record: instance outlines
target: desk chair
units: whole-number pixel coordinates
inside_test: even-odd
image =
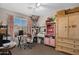
[[[32,41],[31,36],[27,35],[28,36],[24,37],[25,42],[24,45],[24,50],[27,46],[30,50],[31,48],[32,50],[33,44],[31,41],[31,39]]]

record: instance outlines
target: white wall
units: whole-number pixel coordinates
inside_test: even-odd
[[[40,16],[40,17],[38,21],[38,26],[44,26],[45,24],[46,16]]]
[[[65,3],[63,4],[59,3],[61,4],[52,4],[51,7],[51,11],[47,11],[51,13],[48,14],[47,12],[43,12],[41,13],[48,15],[46,16],[41,16],[38,22],[39,26],[44,26],[45,25],[45,21],[47,17],[50,17],[57,14],[55,13],[60,10],[73,8],[76,7],[78,7],[79,5],[78,3],[71,3],[73,4],[67,3],[69,4]]]
[[[24,20],[30,20],[30,18],[26,15],[21,14],[16,12],[14,12],[1,8],[0,9],[0,20],[2,20],[4,25],[5,23],[6,25],[8,18],[8,16],[11,15],[19,17],[26,19]],[[11,28],[8,28],[8,33],[11,34],[9,30]],[[27,21],[27,22],[28,22],[29,21]]]
[[[55,15],[55,13],[51,13],[50,15],[46,16],[40,16],[39,20],[38,21],[38,25],[41,26],[45,26],[45,21],[46,21],[48,17],[53,17],[51,16]]]
[[[40,16],[39,20],[38,21],[38,26],[45,26],[45,27],[41,28],[41,32],[45,30],[43,29],[46,29],[46,25],[46,23],[45,23],[48,17],[52,17],[52,16],[56,15],[56,12],[52,12],[47,16]],[[44,33],[41,34],[42,36],[46,34]]]

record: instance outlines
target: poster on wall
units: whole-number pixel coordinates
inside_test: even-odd
[[[18,31],[21,30],[23,30],[25,34],[27,27],[27,20],[23,18],[18,17],[10,15],[9,18],[9,22],[8,20],[9,26],[8,24],[9,28],[9,34],[14,38],[17,34],[18,36]]]
[[[14,35],[17,36],[19,31],[19,30],[23,30],[24,34],[26,32],[27,26],[27,20],[23,18],[18,17],[14,17]]]

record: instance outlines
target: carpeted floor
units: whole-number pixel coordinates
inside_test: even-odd
[[[12,50],[12,54],[15,55],[67,55],[65,53],[59,52],[54,50],[54,48],[47,46],[39,44],[35,45],[32,49],[26,48],[27,49],[19,48],[17,47]]]

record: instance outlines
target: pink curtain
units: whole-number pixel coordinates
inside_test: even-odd
[[[12,37],[13,35],[13,27],[14,21],[13,23],[14,18],[11,14],[9,17],[9,26],[8,24],[9,28],[9,32]]]

